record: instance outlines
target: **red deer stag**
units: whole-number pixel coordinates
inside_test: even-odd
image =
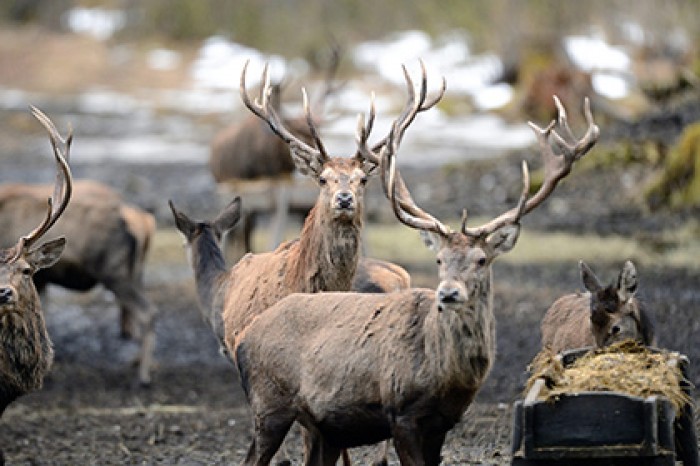
[[[49,118],[39,110],[32,106],[32,113],[44,126],[49,134],[58,168],[53,192],[48,199],[48,209],[44,198],[44,218],[29,234],[20,235],[15,245],[6,249],[0,249],[0,340],[2,347],[0,354],[0,415],[17,398],[31,391],[41,388],[44,376],[49,372],[53,359],[53,347],[46,328],[39,297],[31,277],[37,270],[48,267],[57,261],[66,243],[65,237],[60,237],[35,247],[36,242],[47,232],[63,213],[71,197],[71,173],[67,162],[72,138],[70,133],[66,139],[62,138]],[[1,449],[0,464],[4,463]],[[66,148],[62,154],[61,144]]]
[[[646,309],[635,295],[637,288],[637,274],[634,264],[630,261],[625,262],[616,282],[607,286],[603,286],[590,268],[581,260],[580,265],[582,282],[587,292],[568,294],[557,299],[547,311],[541,323],[542,347],[549,346],[554,352],[591,346],[602,347],[627,339],[634,339],[646,345],[654,345],[654,330],[652,321]]]
[[[586,102],[588,130],[582,139],[569,143],[552,130],[555,122],[543,130],[531,124],[536,133],[544,161],[546,179],[535,195],[528,199],[529,175],[523,163],[524,188],[517,206],[479,227],[467,228],[465,213],[460,231],[455,231],[415,205],[396,168],[393,147],[400,141],[402,132],[398,130],[381,150],[383,187],[400,222],[424,232],[437,253],[440,282],[436,290],[414,288],[389,294],[325,293],[291,295],[258,316],[240,335],[227,329],[226,342],[239,367],[242,383],[253,412],[254,428],[253,440],[244,465],[268,465],[293,422],[298,420],[312,435],[308,465],[334,465],[342,449],[376,442],[392,437],[401,465],[438,465],[446,433],[458,422],[490,370],[495,350],[495,325],[492,300],[491,263],[497,256],[510,250],[518,239],[520,219],[543,202],[554,190],[558,182],[570,172],[571,166],[595,144],[599,133]],[[571,135],[562,106],[559,121],[565,135]],[[550,135],[563,152],[557,155],[548,143]]]
[[[145,385],[150,384],[155,343],[154,320],[157,310],[146,296],[142,280],[145,257],[155,229],[155,221],[152,215],[135,206],[125,203],[116,191],[100,183],[89,180],[78,180],[73,184],[74,199],[54,228],[54,232],[70,238],[60,259],[54,266],[38,271],[34,276],[35,284],[41,295],[48,284],[55,284],[71,290],[86,291],[100,283],[114,294],[121,308],[121,335],[126,338],[133,337],[140,339],[140,347],[138,359],[138,381]],[[0,222],[5,226],[0,232],[0,245],[7,246],[42,215],[44,200],[52,188],[47,185],[8,184],[0,187]]]
[[[209,167],[215,181],[222,187],[243,195],[245,204],[243,218],[243,236],[245,251],[252,252],[252,231],[261,211],[272,207],[273,215],[270,242],[272,249],[278,246],[282,239],[288,213],[294,207],[290,204],[288,188],[293,182],[295,163],[292,159],[287,143],[275,135],[266,124],[255,116],[250,114],[244,120],[227,126],[214,136],[210,150]],[[340,62],[341,51],[339,46],[333,46],[331,50],[330,62],[326,72],[324,89],[315,106],[317,108],[322,107],[327,97],[335,91],[333,80]],[[307,144],[313,144],[313,138],[304,115],[293,117],[281,117],[282,123],[293,134]],[[282,83],[277,83],[270,86],[270,104],[277,114],[281,115],[281,101]],[[264,198],[264,205],[257,206],[253,199]],[[309,203],[301,208],[305,216],[311,206]]]

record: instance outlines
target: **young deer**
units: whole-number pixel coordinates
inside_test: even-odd
[[[395,165],[395,151],[405,128],[395,124],[387,144],[380,149],[382,184],[399,221],[426,234],[437,254],[440,282],[436,290],[410,289],[388,294],[320,293],[290,295],[258,316],[240,335],[227,330],[226,343],[237,364],[254,419],[254,435],[244,465],[268,465],[295,420],[302,424],[311,434],[308,465],[334,465],[342,449],[392,438],[402,465],[438,465],[446,433],[456,424],[477,393],[491,367],[495,350],[495,324],[493,311],[491,265],[496,257],[512,249],[518,238],[520,220],[552,194],[558,182],[568,174],[573,164],[596,143],[599,133],[586,100],[585,113],[589,127],[584,137],[569,144],[553,130],[555,122],[543,130],[531,124],[538,138],[545,169],[545,181],[534,196],[528,199],[529,179],[527,168],[523,163],[523,190],[517,206],[479,227],[467,228],[465,213],[460,231],[455,231],[415,205]],[[558,102],[560,127],[571,137],[563,107]],[[557,155],[549,145],[550,135],[562,152]],[[362,143],[361,152],[370,151]]]
[[[635,295],[637,290],[637,274],[634,264],[630,261],[626,261],[615,283],[604,287],[590,268],[583,261],[579,262],[583,284],[587,292],[570,294],[558,298],[547,311],[541,323],[542,347],[548,346],[555,352],[589,346],[603,347],[627,339],[634,339],[646,345],[654,345],[654,332],[653,323],[645,308]]]
[[[44,376],[49,372],[53,359],[53,347],[46,328],[39,297],[31,277],[37,270],[48,267],[57,261],[66,243],[65,238],[61,237],[36,246],[37,241],[47,232],[63,213],[71,197],[71,173],[67,162],[72,140],[71,134],[64,140],[59,134],[50,119],[38,109],[32,107],[32,113],[44,126],[49,134],[57,165],[57,173],[53,192],[48,201],[48,210],[40,224],[29,233],[20,237],[14,246],[6,249],[0,249],[0,347],[0,415],[17,398],[31,391],[41,388]],[[63,153],[60,144],[66,146]],[[0,463],[2,463],[2,453],[0,449]]]

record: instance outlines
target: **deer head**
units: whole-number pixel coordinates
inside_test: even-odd
[[[490,265],[497,256],[512,249],[518,238],[521,218],[541,204],[554,190],[557,185],[570,171],[573,164],[593,147],[599,137],[599,129],[594,123],[588,100],[584,103],[584,111],[588,124],[587,133],[580,139],[575,139],[569,127],[564,108],[555,95],[554,99],[559,113],[558,126],[565,132],[563,137],[553,130],[557,122],[553,121],[544,129],[530,123],[539,143],[545,174],[545,180],[537,192],[529,198],[529,177],[527,165],[523,162],[523,188],[517,206],[478,227],[467,227],[467,214],[464,210],[460,231],[455,231],[416,205],[396,168],[395,152],[392,148],[401,136],[401,128],[395,125],[386,142],[380,149],[382,184],[396,216],[403,223],[422,232],[426,244],[437,252],[440,282],[436,294],[439,309],[459,308],[487,298],[490,286]],[[561,151],[556,154],[550,143],[550,138]]]
[[[370,176],[378,164],[377,151],[386,145],[389,138],[385,138],[373,146],[371,150],[366,147],[374,116],[374,105],[372,105],[370,120],[367,126],[360,124],[357,132],[358,149],[354,156],[346,158],[329,156],[320,138],[316,124],[310,108],[306,91],[302,89],[304,111],[308,127],[315,147],[308,144],[293,134],[282,122],[273,104],[274,89],[270,82],[267,65],[263,71],[262,84],[259,96],[252,101],[246,89],[246,75],[248,63],[246,63],[241,74],[240,91],[243,102],[252,112],[268,124],[271,129],[288,144],[297,169],[316,180],[320,188],[320,194],[316,205],[325,211],[333,220],[353,222],[361,218],[365,186]],[[422,74],[421,91],[417,97],[410,77],[404,68],[409,96],[405,108],[394,124],[400,128],[401,136],[418,112],[426,110],[436,104],[444,94],[444,85],[438,96],[426,102],[427,81],[425,67]],[[400,135],[395,135],[392,150],[397,149],[400,141]]]
[[[616,282],[607,286],[603,286],[588,265],[581,261],[579,263],[583,285],[590,295],[591,326],[597,347],[601,347],[627,339],[635,339],[650,345],[653,337],[644,334],[649,325],[644,325],[642,311],[635,296],[637,288],[637,275],[635,266],[631,261],[627,261],[620,272]]]
[[[1,315],[20,314],[30,308],[36,309],[39,299],[31,277],[37,270],[51,266],[58,260],[65,245],[65,238],[59,238],[45,243],[37,247],[32,247],[51,227],[58,219],[68,205],[72,189],[72,179],[68,162],[72,136],[71,132],[66,139],[62,138],[49,118],[37,108],[31,107],[33,114],[48,131],[58,169],[53,194],[48,200],[48,210],[45,218],[34,230],[18,239],[16,246],[0,251],[0,311]],[[60,146],[66,147],[63,151]]]

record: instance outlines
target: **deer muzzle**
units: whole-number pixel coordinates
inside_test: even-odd
[[[466,295],[464,287],[456,281],[442,281],[437,289],[438,310],[442,311],[451,306],[458,306],[466,301]]]
[[[14,304],[16,300],[16,293],[12,286],[5,286],[0,288],[0,306],[10,304]]]
[[[349,191],[340,191],[335,194],[333,204],[333,209],[335,213],[336,218],[348,217],[349,218],[354,216],[356,210],[356,206],[355,197],[353,193]]]

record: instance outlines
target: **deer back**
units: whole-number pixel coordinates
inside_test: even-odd
[[[373,258],[362,257],[358,263],[357,269],[353,279],[352,290],[367,293],[388,293],[399,290],[406,289],[411,287],[411,281],[410,276],[405,269],[393,263]]]
[[[289,176],[295,170],[295,165],[291,157],[287,144],[276,136],[265,123],[261,122],[257,117],[252,116],[239,123],[235,123],[225,128],[217,134],[211,144],[209,164],[210,170],[217,183],[232,179],[255,179],[272,177]],[[284,123],[297,137],[310,144],[312,139],[304,118],[285,119]]]
[[[55,234],[65,236],[70,239],[60,260],[54,267],[40,271],[36,277],[38,282],[52,282],[71,289],[86,290],[105,279],[129,280],[137,269],[143,268],[138,261],[144,256],[138,250],[138,237],[130,231],[128,222],[133,220],[128,212],[123,216],[123,203],[119,194],[103,184],[89,180],[79,180],[74,183],[75,197],[53,228]],[[7,246],[15,236],[37,222],[44,215],[46,198],[53,189],[47,185],[30,186],[7,186],[0,190],[0,222],[7,226],[0,234],[0,245]],[[126,210],[135,210],[134,206]]]

